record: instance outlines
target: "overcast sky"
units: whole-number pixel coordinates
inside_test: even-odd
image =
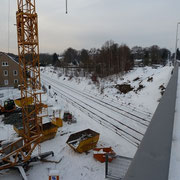
[[[40,51],[42,53],[60,53],[69,47],[71,47],[79,50],[83,48],[89,49],[93,47],[99,48],[106,40],[112,40],[120,44],[124,43],[131,47],[136,45],[146,47],[156,44],[162,48],[164,47],[174,51],[175,45],[176,26],[180,19],[180,0],[68,0],[68,14],[65,14],[65,0],[36,0],[37,11],[39,19],[39,29]],[[10,22],[9,20],[10,38],[9,51],[17,54],[16,29],[16,19],[15,14],[17,9],[16,0],[0,0],[0,51],[8,52],[8,1],[10,1]]]

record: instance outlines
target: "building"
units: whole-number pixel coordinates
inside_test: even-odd
[[[19,75],[19,64],[11,57],[5,53],[1,52],[0,53],[0,87],[17,87],[19,83],[20,80]]]
[[[143,67],[144,65],[143,64],[143,60],[141,59],[135,59],[134,62],[134,66],[137,67]]]

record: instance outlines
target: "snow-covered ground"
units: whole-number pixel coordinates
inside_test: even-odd
[[[52,67],[41,68],[41,75],[42,83],[47,89],[47,93],[43,97],[44,102],[57,108],[61,109],[61,115],[65,111],[70,111],[77,120],[77,123],[71,125],[64,123],[62,128],[59,128],[58,132],[55,138],[41,144],[42,152],[53,150],[56,156],[48,158],[51,160],[57,160],[62,159],[60,163],[34,163],[27,173],[29,180],[33,180],[35,179],[42,180],[47,179],[48,175],[50,169],[57,169],[60,173],[60,178],[65,180],[76,179],[91,180],[89,179],[99,180],[104,179],[105,169],[104,165],[93,158],[93,153],[92,149],[88,154],[85,153],[79,154],[73,151],[66,143],[67,140],[70,134],[89,128],[101,134],[97,147],[111,147],[117,154],[122,156],[133,157],[144,134],[161,97],[161,91],[159,88],[162,84],[165,88],[171,76],[172,67],[166,66],[155,69],[150,68],[152,67],[137,68],[122,76],[111,76],[106,79],[98,79],[99,83],[93,83],[89,78],[70,78],[63,75],[59,76],[61,70],[54,71]],[[1,121],[0,126],[0,140],[9,139],[16,136],[11,125],[4,125]],[[132,91],[126,94],[121,94],[115,87],[116,84],[129,83],[136,91],[140,84],[144,86],[144,88],[136,92]],[[14,89],[0,89],[0,94],[4,94],[4,98],[0,98],[2,101],[7,98],[15,98],[20,96],[19,91]],[[7,179],[12,176],[10,172],[3,174],[5,175],[0,174],[0,179]],[[19,179],[19,174],[13,176],[14,180]],[[147,81],[149,77],[153,77],[153,81]],[[51,85],[51,89],[48,89],[49,85]],[[51,111],[49,108],[49,114]]]

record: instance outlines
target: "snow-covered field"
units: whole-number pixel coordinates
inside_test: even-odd
[[[41,68],[41,77],[42,83],[47,89],[47,93],[43,97],[44,102],[57,108],[61,109],[61,115],[65,111],[70,111],[77,120],[77,123],[73,124],[64,123],[62,128],[59,128],[58,132],[55,138],[41,144],[42,152],[53,150],[56,156],[48,158],[51,160],[57,160],[62,159],[60,163],[34,163],[27,173],[29,180],[43,180],[48,178],[49,169],[57,169],[60,173],[60,179],[69,180],[74,179],[81,180],[99,180],[104,179],[105,169],[104,165],[93,158],[93,153],[92,149],[88,154],[85,153],[79,154],[73,151],[66,143],[67,140],[70,134],[89,128],[101,134],[97,147],[107,147],[111,146],[114,151],[119,155],[129,157],[133,157],[153,115],[161,97],[161,91],[159,88],[162,84],[165,88],[171,76],[172,67],[166,66],[155,69],[150,68],[152,67],[137,68],[123,76],[112,76],[105,79],[98,79],[99,83],[94,83],[88,78],[70,78],[63,75],[59,77],[60,72],[61,70],[54,71],[52,67]],[[11,125],[4,125],[1,121],[0,126],[0,140],[10,139],[16,136]],[[118,89],[114,88],[116,84],[129,83],[136,91],[140,83],[144,88],[136,92],[132,91],[126,94],[121,94]],[[0,100],[3,101],[8,98],[15,98],[20,96],[18,89],[0,89],[0,94],[5,95]],[[0,173],[0,178],[9,179],[13,178],[15,180],[20,178],[18,174],[11,176],[12,172],[11,171],[3,174]],[[150,77],[154,77],[152,81],[147,81]],[[49,85],[51,85],[51,89],[48,89]],[[51,111],[49,108],[49,114]]]

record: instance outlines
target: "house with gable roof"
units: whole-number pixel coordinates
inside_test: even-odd
[[[18,62],[15,61],[12,57],[5,53],[1,52],[0,53],[0,87],[17,87],[20,81],[19,70],[19,66]]]

